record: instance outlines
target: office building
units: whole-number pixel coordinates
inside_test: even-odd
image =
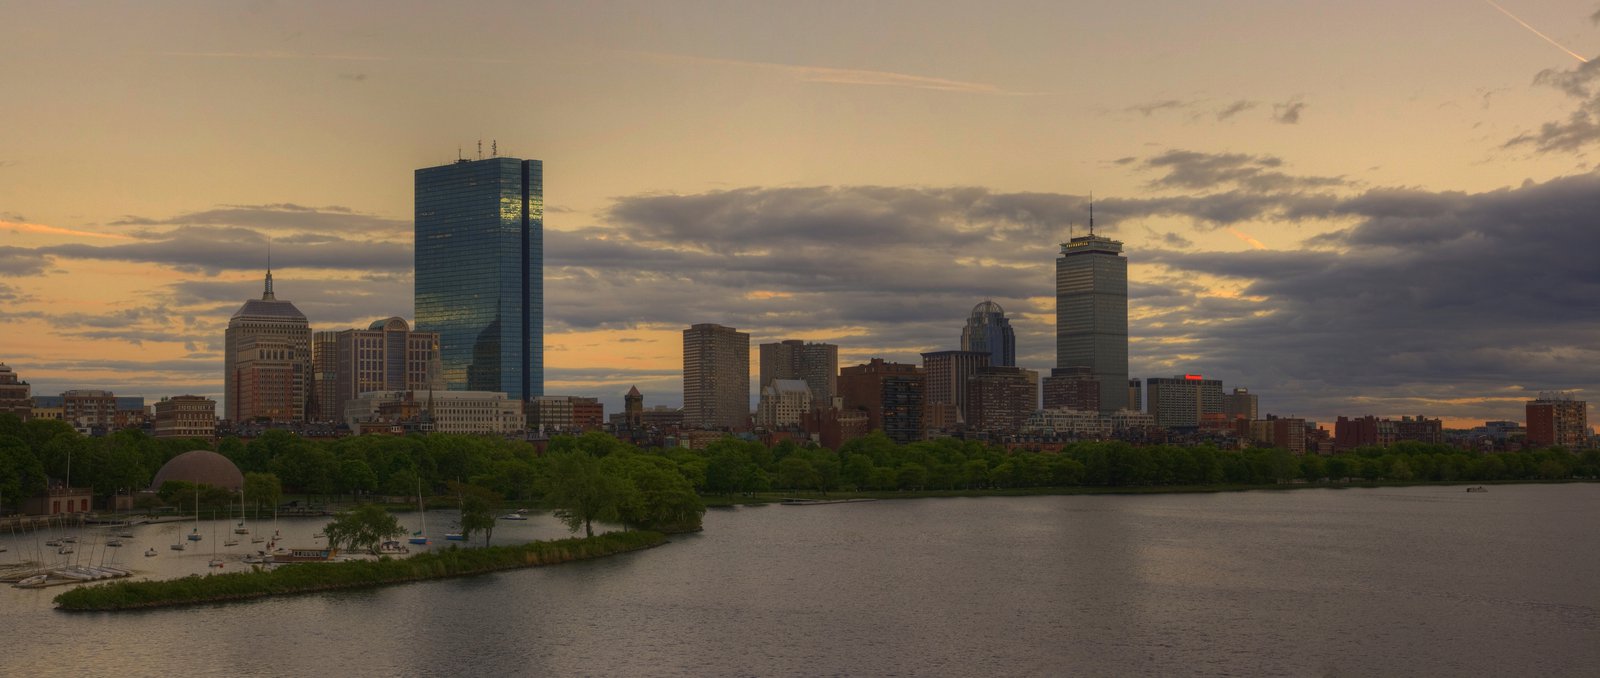
[[[1337,417],[1333,434],[1335,448],[1340,451],[1346,451],[1361,447],[1388,447],[1397,441],[1397,428],[1394,421],[1368,415],[1358,418]]]
[[[1099,412],[1100,383],[1093,376],[1090,368],[1086,366],[1067,368],[1052,368],[1050,375],[1043,380],[1043,408],[1053,410],[1064,409],[1085,412]]]
[[[1010,435],[1020,433],[1023,424],[1038,407],[1038,384],[1037,373],[1013,366],[988,366],[979,368],[969,381],[968,426],[974,430],[994,435]]]
[[[994,301],[986,301],[974,306],[961,333],[961,351],[989,353],[988,365],[996,366],[1016,366],[1015,334],[1002,308]]]
[[[1250,394],[1247,388],[1234,388],[1232,393],[1223,396],[1223,414],[1232,419],[1243,419],[1253,421],[1258,419],[1259,406],[1257,394]]]
[[[442,379],[449,390],[505,392],[510,399],[527,402],[543,394],[543,205],[541,161],[498,157],[419,169],[415,173],[415,322],[417,331],[438,333]]]
[[[33,408],[33,401],[31,395],[31,386],[28,382],[20,380],[12,368],[0,362],[0,413],[10,413],[25,421],[31,417]]]
[[[1561,446],[1570,450],[1588,447],[1591,431],[1587,423],[1587,401],[1577,400],[1569,393],[1541,393],[1538,399],[1526,403],[1527,430],[1526,437],[1528,445],[1535,447]]]
[[[839,395],[843,409],[863,411],[867,417],[867,431],[881,430],[893,441],[904,444],[921,439],[923,430],[925,376],[922,369],[916,365],[886,362],[880,358],[873,358],[866,364],[842,368],[838,380]]]
[[[1407,441],[1431,444],[1444,444],[1443,425],[1440,419],[1419,415],[1415,417],[1405,416],[1395,423],[1395,436],[1397,442]]]
[[[192,438],[210,441],[215,438],[216,422],[216,402],[208,398],[192,395],[180,395],[162,399],[154,404],[154,422],[152,436],[159,438]]]
[[[305,316],[291,302],[276,299],[270,269],[266,274],[263,296],[259,299],[250,299],[230,318],[225,335],[225,372],[224,417],[236,425],[244,422],[259,421],[288,423],[306,421],[312,394],[311,330]]]
[[[1130,378],[1128,384],[1128,404],[1126,409],[1134,411],[1144,411],[1142,392],[1142,380],[1135,378]]]
[[[364,393],[346,404],[345,421],[353,431],[376,430],[434,431],[445,433],[511,435],[522,433],[526,428],[522,402],[508,398],[506,393],[463,391],[382,391]]]
[[[779,342],[759,345],[760,385],[764,387],[777,380],[800,380],[806,383],[814,402],[827,403],[835,394],[838,371],[838,345],[823,343],[810,343],[800,340],[786,340]]]
[[[967,409],[969,398],[969,380],[982,367],[990,365],[991,354],[983,351],[949,350],[921,354],[925,379],[924,399],[929,411],[929,428],[937,430],[949,428],[959,422],[970,422]]]
[[[811,409],[812,399],[809,387],[805,381],[794,379],[777,379],[762,387],[756,418],[756,424],[769,430],[800,425],[803,415]]]
[[[1127,259],[1121,255],[1123,243],[1093,234],[1092,217],[1090,235],[1077,237],[1062,245],[1062,254],[1056,261],[1056,300],[1057,368],[1089,367],[1091,376],[1100,383],[1100,410],[1109,413],[1129,406],[1128,381],[1128,290]]]
[[[316,385],[319,412],[323,420],[342,422],[345,404],[364,393],[377,391],[446,390],[438,375],[442,374],[438,353],[438,333],[413,331],[399,316],[372,322],[366,330],[352,329],[335,332],[316,332],[313,361],[319,381]],[[324,370],[331,365],[331,378],[324,377]]]
[[[722,325],[703,323],[683,330],[684,370],[684,403],[683,426],[690,429],[743,430],[748,428],[750,418],[749,347],[749,334]]]
[[[1148,408],[1156,426],[1166,428],[1197,428],[1207,414],[1221,415],[1223,408],[1223,395],[1221,380],[1206,379],[1201,375],[1186,374],[1168,378],[1151,378],[1146,380]]]
[[[527,424],[530,429],[542,430],[547,433],[579,433],[592,430],[599,430],[602,426],[604,418],[604,407],[595,397],[545,395],[528,404],[527,413]]]
[[[1270,415],[1264,420],[1250,420],[1250,437],[1253,442],[1263,446],[1286,450],[1296,455],[1304,455],[1307,451],[1307,421],[1301,418],[1282,418]]]
[[[116,396],[111,391],[86,389],[68,390],[62,394],[63,419],[79,431],[87,434],[93,432],[102,434],[115,425],[118,411]]]

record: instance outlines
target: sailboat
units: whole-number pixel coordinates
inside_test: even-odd
[[[209,567],[218,568],[223,567],[224,563],[223,559],[217,554],[216,539],[216,524],[214,520],[213,525],[213,556],[209,562]]]
[[[241,509],[240,520],[233,531],[234,534],[241,535],[249,534],[250,532],[246,525],[246,514],[243,490],[242,487],[240,492],[241,504]]]
[[[409,540],[409,544],[426,545],[430,543],[426,533],[426,510],[423,502],[421,490],[420,477],[418,483],[418,498],[419,514],[421,517],[421,530],[415,532]]]
[[[199,504],[199,484],[195,485],[195,502],[196,506],[195,515],[195,525],[192,531],[187,537],[189,541],[200,541],[202,537],[198,531],[200,515]]]

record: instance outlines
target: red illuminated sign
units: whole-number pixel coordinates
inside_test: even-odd
[[[1203,379],[1203,375],[1193,374],[1185,374],[1184,377],[1187,380],[1194,381]]]

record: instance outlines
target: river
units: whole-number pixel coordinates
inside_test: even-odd
[[[0,675],[436,676],[1147,675],[1594,675],[1600,658],[1600,484],[1490,486],[1487,493],[1466,493],[1461,486],[1202,494],[925,499],[813,506],[766,506],[710,511],[701,534],[677,536],[667,546],[596,561],[376,589],[134,613],[72,615],[50,609],[56,592],[0,589]],[[159,576],[206,569],[210,545],[142,560],[145,547],[164,548],[189,526],[148,526],[122,560]],[[497,527],[496,542],[560,536],[565,530],[547,516]],[[295,539],[307,538],[319,521],[289,522]],[[6,536],[14,547],[33,541]]]

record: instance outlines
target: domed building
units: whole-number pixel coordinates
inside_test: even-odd
[[[206,450],[195,450],[178,455],[170,460],[155,474],[150,489],[157,492],[166,481],[178,481],[209,485],[235,491],[242,489],[244,479],[242,474],[235,464],[223,455]]]

